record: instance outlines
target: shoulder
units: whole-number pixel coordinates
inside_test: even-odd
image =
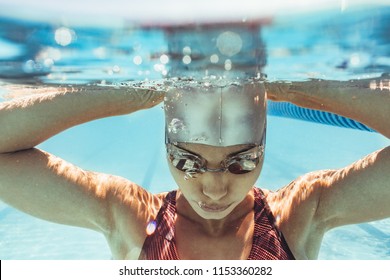
[[[288,244],[294,255],[297,259],[316,258],[323,236],[326,231],[325,225],[318,216],[318,208],[320,201],[322,191],[327,183],[327,178],[335,172],[331,170],[325,170],[308,173],[296,179],[277,191],[266,190],[262,189],[265,198],[273,215],[276,219],[276,224],[283,234]]]
[[[261,189],[272,211],[278,214],[284,210],[286,212],[289,208],[289,215],[293,214],[292,210],[297,211],[302,208],[306,208],[309,204],[311,209],[315,208],[320,198],[322,189],[327,186],[328,180],[336,171],[332,170],[323,170],[319,171],[311,172],[297,178],[285,186],[275,191],[273,191],[266,189]]]
[[[109,206],[112,224],[111,223],[108,239],[110,244],[115,243],[118,248],[118,243],[122,243],[119,247],[128,248],[141,247],[146,237],[146,225],[157,216],[157,214],[164,202],[167,192],[154,194],[133,182],[123,178],[117,177],[112,177],[108,187],[109,188],[107,200]]]
[[[168,192],[164,192],[155,194],[135,183],[126,179],[119,177],[112,177],[109,184],[107,194],[107,199],[115,217],[120,217],[124,215],[128,218],[133,218],[140,223],[147,221],[157,215],[158,212],[161,207]]]

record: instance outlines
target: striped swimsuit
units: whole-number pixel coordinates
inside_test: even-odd
[[[254,195],[255,201],[254,205],[255,217],[255,226],[252,247],[249,255],[248,260],[292,260],[294,257],[289,248],[282,234],[275,226],[275,220],[265,200],[263,192],[259,188],[254,188]],[[174,223],[176,214],[176,191],[171,191],[166,196],[165,201],[156,218],[156,228],[153,233],[146,237],[139,259],[158,260],[179,260],[175,239]]]

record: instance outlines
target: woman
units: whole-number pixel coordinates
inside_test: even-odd
[[[328,230],[341,225],[365,222],[390,217],[390,188],[389,183],[390,147],[379,150],[342,169],[318,171],[304,175],[276,192],[256,189],[253,185],[261,171],[265,129],[265,118],[259,120],[256,130],[260,134],[251,138],[235,140],[227,145],[211,145],[193,142],[176,142],[174,130],[170,130],[167,122],[167,153],[171,172],[179,187],[176,192],[153,194],[126,179],[105,174],[85,171],[55,156],[33,147],[53,136],[73,126],[100,118],[131,113],[157,105],[162,101],[165,95],[163,91],[124,87],[119,89],[108,87],[72,88],[60,87],[54,91],[0,103],[0,125],[2,133],[0,140],[0,198],[10,205],[34,216],[54,222],[93,229],[104,234],[115,259],[162,258],[201,259],[253,259],[260,258],[275,259],[313,259],[317,257],[323,236]],[[313,81],[302,83],[266,83],[267,98],[277,101],[288,101],[304,107],[329,111],[360,121],[385,136],[390,137],[388,121],[390,114],[390,93],[375,86],[375,81],[344,82]],[[264,99],[263,83],[251,83],[244,90]],[[180,160],[189,161],[192,165],[188,168],[178,164]]]

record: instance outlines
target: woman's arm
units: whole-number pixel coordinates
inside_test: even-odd
[[[313,172],[302,177],[294,183],[296,189],[297,201],[300,201],[301,193],[311,193],[307,196],[308,205],[317,205],[314,214],[311,224],[315,223],[321,227],[327,229],[347,224],[365,222],[390,217],[390,147],[385,147],[344,168],[336,170],[329,170]],[[291,102],[298,106],[335,113],[361,122],[387,137],[390,138],[390,99],[389,80],[384,78],[343,82],[336,81],[313,80],[306,82],[278,83],[267,83],[267,95],[269,99],[276,101],[284,101]]]
[[[305,82],[277,83],[267,83],[267,96],[270,100],[290,102],[298,106],[330,112],[350,118],[360,122],[389,138],[390,138],[390,127],[389,123],[390,115],[390,91],[389,86],[390,80],[383,78],[376,79],[341,81],[313,80]]]
[[[76,86],[74,87],[53,87],[37,89],[37,94],[21,98],[17,98],[11,101],[0,103],[0,128],[1,132],[0,143],[0,153],[8,153],[31,148],[58,133],[73,126],[100,118],[130,113],[142,109],[149,108],[159,103],[163,100],[164,93],[159,91],[155,91],[125,87],[93,86],[88,87],[82,86]]]
[[[133,236],[128,240],[128,244],[136,242],[137,247],[144,234],[144,229],[136,226],[144,223],[153,208],[153,203],[159,204],[147,191],[125,179],[114,176],[83,170],[55,156],[33,147],[52,136],[70,127],[99,118],[125,114],[154,106],[162,101],[164,93],[162,92],[122,87],[118,88],[110,87],[81,87],[63,87],[39,89],[39,93],[27,97],[19,98],[0,104],[0,199],[12,206],[37,217],[59,223],[89,228],[102,232],[107,235],[111,234],[112,229],[118,227],[118,217],[126,215],[126,225],[130,228],[127,232]],[[140,204],[148,200],[152,201],[148,207]],[[123,209],[122,214],[114,209]]]

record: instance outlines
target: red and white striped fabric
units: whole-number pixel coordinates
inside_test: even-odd
[[[254,188],[254,193],[255,201],[254,205],[255,217],[255,224],[252,248],[247,260],[290,260],[295,259],[286,242],[281,232],[275,227],[275,220],[265,200],[263,192],[258,188]],[[179,260],[176,246],[174,230],[174,224],[176,213],[176,191],[171,191],[166,196],[164,205],[161,208],[156,219],[156,230],[145,239],[141,254],[139,259],[146,260]]]

